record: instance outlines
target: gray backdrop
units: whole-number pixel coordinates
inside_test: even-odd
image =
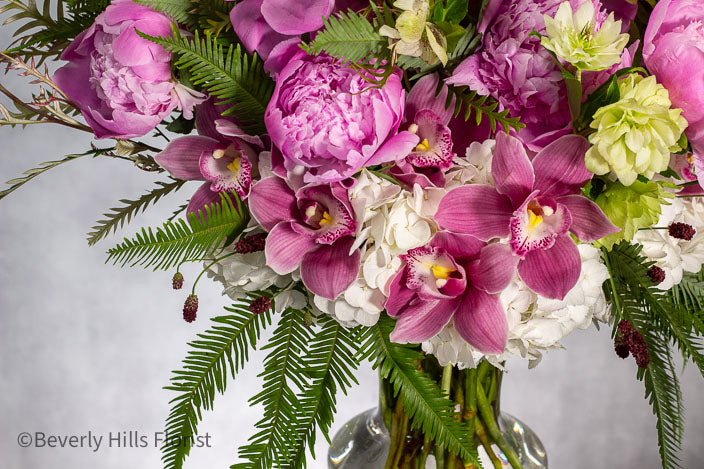
[[[89,248],[84,236],[105,211],[120,199],[140,196],[158,177],[139,171],[124,161],[86,157],[49,171],[0,202],[0,309],[0,469],[160,468],[160,454],[152,439],[162,429],[172,394],[162,389],[184,355],[186,342],[208,326],[207,318],[221,314],[227,302],[216,285],[206,280],[199,284],[200,309],[198,322],[188,325],[180,319],[185,293],[170,290],[170,274],[104,265],[105,250],[119,239],[118,235]],[[521,361],[510,362],[510,372],[504,382],[503,408],[526,421],[540,436],[548,451],[551,469],[578,469],[610,467],[654,469],[660,467],[654,418],[643,396],[643,385],[636,380],[634,360],[622,361],[614,355],[608,331],[591,330],[574,333],[564,343],[566,351],[551,352],[537,369],[529,371]],[[262,409],[248,407],[246,400],[261,388],[257,376],[262,357],[258,352],[224,397],[217,397],[216,410],[205,414],[200,430],[210,435],[210,447],[194,448],[186,468],[225,468],[236,461],[236,448],[247,441]],[[25,130],[0,127],[0,180],[8,180],[41,162],[89,149],[90,135],[56,126],[35,126]],[[703,469],[704,417],[703,382],[694,366],[687,366],[682,381],[687,411],[686,439],[682,457],[686,469]],[[355,414],[376,404],[376,375],[366,366],[358,375],[361,385],[340,400],[335,430]],[[18,436],[23,432],[51,435],[87,435],[89,431],[104,438],[100,449],[88,448],[19,447]],[[198,187],[192,183],[145,213],[120,235],[132,235],[138,225],[158,225]],[[123,432],[147,438],[147,447],[117,447],[107,448],[107,437]],[[310,468],[325,468],[326,442],[320,436]],[[27,93],[25,81],[12,73],[0,76],[3,85]],[[1,27],[0,48],[8,44],[9,27]],[[185,269],[187,287],[198,271]]]

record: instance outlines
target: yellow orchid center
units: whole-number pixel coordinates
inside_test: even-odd
[[[231,163],[227,165],[227,168],[236,174],[239,172],[241,163],[241,158],[235,158]]]
[[[529,205],[527,209],[529,217],[528,224],[529,229],[534,229],[540,225],[544,220],[544,216],[551,216],[555,211],[549,206],[540,206],[537,202],[533,201]]]
[[[213,158],[215,159],[219,159],[225,156],[225,150],[223,149],[217,149],[213,151]]]
[[[415,151],[427,151],[430,147],[429,140],[426,138],[416,146]]]
[[[320,226],[324,226],[329,224],[333,221],[331,216],[330,215],[327,211],[323,211],[322,217],[319,223]]]
[[[530,228],[534,228],[541,224],[543,220],[543,219],[542,215],[536,214],[533,210],[529,209],[528,208],[529,216],[529,226]]]
[[[431,269],[436,279],[446,280],[457,270],[451,267],[446,267],[439,265],[432,265]]]

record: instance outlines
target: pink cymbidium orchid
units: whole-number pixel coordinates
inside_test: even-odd
[[[404,127],[419,137],[419,143],[403,160],[397,161],[391,172],[396,179],[411,187],[415,184],[419,184],[423,188],[435,186],[440,187],[444,186],[445,182],[443,171],[451,166],[454,157],[452,136],[449,124],[453,114],[454,106],[445,106],[448,90],[444,84],[441,91],[436,97],[438,82],[438,75],[432,74],[421,78],[414,86],[409,93],[406,102],[404,121]]]
[[[333,300],[357,278],[361,263],[361,252],[357,249],[352,250],[357,226],[346,188],[340,183],[306,185],[295,191],[280,177],[270,176],[253,185],[249,200],[249,207],[253,216],[269,233],[266,240],[265,252],[267,265],[279,274],[288,274],[300,266],[302,281],[309,290],[317,295]]]
[[[514,274],[518,258],[514,256],[508,246],[499,244],[487,244],[470,235],[445,232],[438,232],[428,245],[413,249],[401,257],[405,263],[402,270],[391,280],[389,297],[385,305],[388,314],[398,318],[395,328],[390,337],[393,341],[403,343],[418,343],[429,339],[441,331],[452,318],[456,331],[471,345],[485,353],[498,354],[502,353],[506,345],[508,329],[505,312],[499,300],[499,294],[509,283]]]
[[[580,256],[576,245],[569,235],[569,231],[582,241],[594,241],[619,230],[609,220],[595,203],[582,195],[580,189],[593,175],[585,168],[584,157],[589,145],[583,137],[571,135],[561,137],[541,150],[531,162],[522,143],[514,137],[499,132],[492,162],[492,173],[496,187],[485,185],[470,185],[453,189],[442,200],[435,218],[441,227],[454,232],[470,234],[485,241],[495,238],[509,238],[509,243],[515,255],[519,257],[518,272],[525,283],[537,293],[548,298],[561,299],[573,288],[579,278],[581,267]]]
[[[204,124],[202,120],[198,121],[198,135],[180,137],[170,142],[164,150],[155,156],[155,161],[169,172],[175,178],[186,180],[201,180],[205,182],[194,194],[190,200],[187,209],[187,213],[197,213],[207,205],[220,202],[220,194],[235,191],[242,200],[249,195],[252,179],[252,163],[257,161],[257,152],[254,147],[259,148],[263,145],[259,137],[248,136],[231,120],[221,118]]]

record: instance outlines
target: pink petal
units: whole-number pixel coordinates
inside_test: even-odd
[[[402,313],[406,308],[408,304],[415,295],[415,291],[407,288],[407,269],[404,267],[393,279],[389,287],[389,295],[384,305],[387,312],[390,316],[395,317]]]
[[[234,6],[230,13],[230,19],[235,33],[239,38],[244,46],[250,54],[256,50],[263,59],[266,59],[274,47],[279,43],[289,38],[289,36],[277,32],[270,26],[262,15],[261,9],[262,5],[262,0],[244,0]]]
[[[293,229],[291,222],[283,222],[276,225],[269,233],[266,239],[265,252],[267,265],[279,275],[287,274],[295,270],[301,263],[305,255],[310,251],[316,247],[314,238],[300,234]]]
[[[439,333],[450,320],[457,307],[457,300],[438,300],[428,301],[416,300],[417,302],[405,310],[401,315],[397,321],[394,329],[390,335],[390,340],[397,343],[420,343],[429,339]]]
[[[387,140],[365,164],[365,166],[371,166],[405,158],[418,144],[419,140],[418,136],[410,132],[403,131]]]
[[[510,136],[503,132],[499,132],[496,137],[496,145],[492,162],[492,174],[498,192],[506,195],[510,198],[515,206],[520,205],[532,191],[535,178],[532,165],[523,145],[517,138]]]
[[[499,244],[492,244],[484,247],[481,251],[479,259],[472,262],[467,270],[467,274],[469,278],[471,285],[488,293],[494,294],[500,292],[507,287],[514,275],[519,258],[513,255],[511,248],[505,245]]]
[[[301,277],[304,284],[314,294],[333,300],[349,287],[358,276],[361,265],[361,252],[357,249],[350,255],[350,250],[355,238],[350,236],[341,239],[331,245],[323,245],[305,255],[301,264]]]
[[[295,214],[297,209],[295,196],[284,180],[278,177],[273,176],[261,180],[252,187],[249,199],[249,208],[253,216],[266,230],[270,230],[278,223],[282,221],[290,221],[296,218]]]
[[[261,8],[261,12],[269,25],[278,33],[292,35],[296,35],[317,30],[323,26],[323,17],[327,18],[331,13],[333,9],[335,0],[263,0]]]
[[[480,252],[485,243],[471,235],[454,233],[446,231],[439,231],[432,239],[429,244],[435,247],[439,247],[443,249],[449,254],[455,258],[475,258]]]
[[[155,161],[169,172],[173,177],[186,180],[203,180],[199,162],[202,152],[211,152],[217,146],[218,142],[212,138],[201,136],[184,136],[171,141],[162,152],[158,153],[155,157]]]
[[[581,260],[579,252],[573,240],[568,236],[559,236],[552,247],[546,250],[535,250],[528,253],[518,265],[518,273],[528,287],[540,295],[549,298],[562,300],[565,296],[575,285],[579,279],[581,271]]]
[[[497,295],[493,295],[477,289],[469,288],[462,298],[454,317],[454,324],[457,331],[465,341],[482,352],[489,354],[499,354],[503,352],[507,342],[508,330],[506,315]]]
[[[452,189],[441,201],[435,219],[441,227],[456,232],[470,234],[482,240],[486,241],[495,237],[505,237],[509,235],[509,221],[513,213],[513,207],[509,198],[498,193],[493,187],[484,185],[471,185]]]
[[[435,73],[423,77],[417,81],[407,96],[405,111],[405,117],[408,122],[413,122],[417,113],[423,110],[429,110],[439,117],[444,125],[448,125],[453,113],[455,101],[454,95],[450,106],[445,106],[448,90],[447,86],[444,83],[440,94],[436,96],[436,92],[438,83],[438,77]]]
[[[614,225],[602,211],[598,205],[584,196],[576,195],[570,195],[559,198],[558,202],[565,205],[570,212],[572,219],[570,231],[578,237],[582,241],[591,242],[602,238],[606,235],[619,232],[621,229]]]
[[[583,184],[594,175],[585,168],[585,155],[590,146],[585,138],[577,135],[566,135],[549,144],[533,158],[533,166],[536,177],[534,187],[544,195],[558,196],[577,193]]]
[[[207,213],[205,207],[221,202],[221,197],[219,193],[215,192],[210,189],[211,183],[207,182],[201,185],[191,198],[187,207],[186,213],[199,215],[198,212],[201,211],[200,217],[202,222],[207,222]]]

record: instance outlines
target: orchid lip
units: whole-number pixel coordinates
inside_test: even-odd
[[[251,184],[251,176],[252,164],[239,146],[233,143],[226,146],[220,145],[211,151],[202,153],[199,164],[202,175],[204,179],[212,183],[210,188],[215,192],[236,191],[240,197],[246,196],[249,192]]]
[[[572,222],[571,214],[565,206],[559,203],[552,197],[539,195],[539,191],[534,191],[516,211],[510,221],[510,228],[511,232],[509,243],[515,254],[522,257],[531,251],[538,249],[547,249],[553,246],[557,237],[566,234]]]
[[[429,246],[424,246],[410,250],[406,255],[401,256],[407,265],[408,275],[406,287],[413,290],[417,290],[418,295],[425,299],[444,299],[456,297],[466,289],[467,279],[464,268],[456,262],[454,258],[441,248]]]

